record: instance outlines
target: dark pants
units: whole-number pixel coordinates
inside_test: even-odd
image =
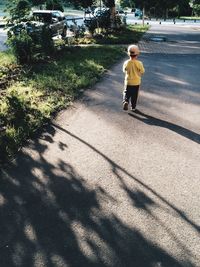
[[[134,85],[136,86],[131,85],[127,85],[127,86],[124,91],[123,94],[123,103],[126,102],[130,103],[129,102],[129,98],[131,101],[131,108],[135,109],[136,107],[138,97],[139,89],[139,85]]]

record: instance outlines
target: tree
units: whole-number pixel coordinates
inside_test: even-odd
[[[124,8],[126,7],[133,8],[135,7],[135,1],[131,0],[120,0],[119,2],[121,7]]]
[[[110,8],[115,6],[115,0],[103,0],[104,5]]]
[[[10,17],[7,22],[10,23],[10,22],[14,24],[21,22],[21,21],[26,19],[29,15],[31,9],[31,5],[29,1],[27,0],[12,0],[7,4],[6,9],[10,15]]]
[[[194,13],[197,17],[198,16],[200,15],[200,0],[191,0],[190,2],[190,6],[192,9],[192,15],[194,15]]]
[[[40,7],[44,4],[45,4],[46,1],[44,0],[32,0],[30,1],[32,6],[40,6]]]
[[[85,8],[89,7],[93,5],[95,1],[93,0],[69,0],[65,1],[65,2],[73,4],[75,7],[81,7]]]
[[[64,9],[62,4],[60,0],[47,0],[46,3],[46,9],[51,10],[59,10],[63,12],[64,12]]]
[[[110,9],[110,14],[111,24],[111,28],[115,28],[116,26],[116,11],[115,4],[115,0],[103,0],[104,5]]]
[[[178,1],[170,0],[161,0],[163,1],[157,0],[142,0],[144,1],[138,0],[134,0],[135,4],[135,6],[141,9],[145,9],[145,12],[150,13],[151,10],[154,9],[154,14],[160,17],[168,18],[168,13],[169,9],[172,13],[172,11],[178,15],[189,12],[189,0],[176,0]],[[197,0],[195,1],[200,1],[198,0]]]

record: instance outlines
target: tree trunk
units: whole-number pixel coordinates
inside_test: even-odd
[[[109,8],[110,9],[110,13],[111,27],[112,29],[115,28],[116,24],[116,11],[115,4],[115,0],[102,0],[105,6]]]
[[[111,27],[112,29],[116,27],[116,7],[114,6],[110,8],[110,12],[111,16],[110,15],[111,23]]]

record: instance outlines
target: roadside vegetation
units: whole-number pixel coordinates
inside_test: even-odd
[[[36,64],[21,66],[16,64],[16,61],[12,54],[6,53],[0,53],[1,64],[0,69],[1,80],[6,83],[1,85],[0,94],[0,156],[1,160],[5,160],[13,155],[19,148],[27,138],[31,137],[34,133],[58,111],[70,105],[75,98],[79,96],[83,89],[89,87],[93,84],[101,77],[102,73],[124,54],[122,47],[104,46],[98,47],[95,46],[91,47],[67,47],[62,50],[54,57],[45,62],[41,62]],[[11,70],[15,73],[16,69],[20,69],[15,79],[11,79]]]
[[[147,25],[144,26],[140,25],[128,25],[125,27],[123,27],[118,30],[114,32],[101,32],[98,34],[88,37],[88,36],[76,39],[75,42],[79,44],[113,44],[111,45],[120,44],[124,44],[137,43],[141,38],[144,33],[148,30],[149,26]]]
[[[200,20],[200,16],[181,16],[180,19],[185,20],[192,20],[190,21],[195,20]]]

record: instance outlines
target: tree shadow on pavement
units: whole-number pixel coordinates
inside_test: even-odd
[[[112,202],[117,201],[102,188],[97,186],[91,189],[84,178],[69,164],[61,160],[53,164],[44,157],[47,146],[38,140],[32,146],[38,151],[38,155],[35,159],[28,153],[22,151],[17,158],[9,167],[5,167],[0,170],[1,179],[0,194],[0,257],[1,267],[74,267],[91,267],[95,266],[116,267],[178,267],[185,266],[160,247],[154,244],[137,229],[130,227],[114,214],[106,214],[101,205],[101,199]],[[114,173],[129,197],[133,199],[136,206],[144,210],[149,206],[157,204],[142,192],[130,192],[119,172],[124,173],[166,204],[181,218],[198,230],[197,226],[178,209],[164,199],[152,189],[130,174],[94,147],[77,136],[54,124],[50,129],[46,137],[47,142],[52,142],[56,129],[64,132],[102,156],[112,167]],[[68,145],[63,143],[58,145],[63,149]],[[190,262],[190,267],[195,266]]]
[[[200,232],[200,226],[197,225],[186,216],[182,211],[177,208],[172,204],[166,200],[160,195],[150,187],[141,181],[137,178],[133,176],[122,167],[117,164],[100,151],[93,146],[88,143],[80,138],[74,134],[64,129],[58,125],[54,124],[52,124],[54,127],[64,132],[77,140],[85,145],[90,148],[98,154],[102,156],[111,166],[113,170],[113,172],[116,176],[122,183],[123,187],[124,185],[124,183],[121,176],[118,173],[118,171],[122,171],[125,174],[132,179],[133,179],[140,185],[146,189],[168,206],[173,210],[182,218],[193,227],[196,231]]]
[[[176,124],[163,120],[159,119],[144,113],[138,110],[135,110],[137,111],[130,113],[129,111],[128,115],[132,117],[149,125],[157,126],[165,128],[175,132],[180,135],[193,141],[199,144],[200,144],[200,136],[199,134],[192,131]]]

